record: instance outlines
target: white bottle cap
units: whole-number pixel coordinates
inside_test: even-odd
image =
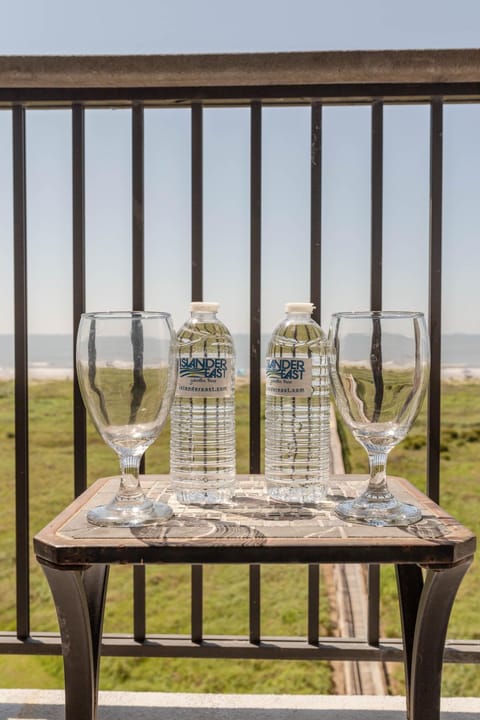
[[[219,311],[220,304],[216,302],[209,302],[195,301],[190,304],[190,312],[202,312],[215,313]]]
[[[289,302],[291,303],[286,303],[285,308],[285,313],[304,313],[311,314],[315,307],[313,303],[295,303]]]

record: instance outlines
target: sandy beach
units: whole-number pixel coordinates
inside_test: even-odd
[[[63,380],[69,380],[73,378],[73,368],[39,367],[33,366],[28,368],[28,374],[29,380],[36,381]],[[0,368],[0,380],[13,380],[15,375],[13,368]]]
[[[442,380],[455,382],[456,381],[480,380],[480,367],[471,368],[462,366],[449,366],[442,368],[441,374]]]

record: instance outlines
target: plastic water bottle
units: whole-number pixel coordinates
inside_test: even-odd
[[[191,317],[180,329],[177,335],[177,350],[178,376],[176,392],[171,412],[170,470],[173,485],[178,501],[187,504],[219,504],[228,502],[233,497],[235,478],[235,357],[233,340],[227,328],[217,317],[219,303],[193,302],[190,307]]]
[[[330,466],[330,409],[327,340],[322,328],[310,317],[314,307],[311,303],[287,303],[286,308],[286,317],[274,330],[267,349],[266,368],[266,395],[265,480],[267,493],[273,499],[296,503],[319,503],[325,498]]]

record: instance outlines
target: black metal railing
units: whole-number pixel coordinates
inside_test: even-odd
[[[16,548],[17,625],[15,633],[0,632],[0,652],[60,653],[60,644],[57,635],[36,632],[30,627],[29,442],[28,329],[27,307],[26,128],[29,113],[39,108],[68,108],[72,119],[72,179],[73,335],[85,306],[85,113],[100,107],[131,108],[132,142],[132,307],[144,308],[144,109],[185,106],[191,108],[191,299],[198,300],[203,296],[203,107],[243,106],[250,109],[250,273],[249,277],[250,323],[250,472],[259,473],[261,462],[261,402],[262,164],[262,107],[298,105],[311,108],[310,296],[316,307],[316,320],[322,320],[322,108],[334,104],[371,106],[371,255],[370,302],[374,310],[382,307],[383,147],[384,106],[394,103],[422,103],[430,105],[430,213],[429,322],[432,356],[432,366],[428,406],[428,458],[427,491],[434,500],[440,500],[440,392],[442,301],[442,132],[444,104],[480,101],[480,53],[476,51],[441,51],[437,52],[333,53],[299,53],[272,55],[86,58],[0,58],[0,108],[12,116],[14,241]],[[369,576],[368,630],[365,644],[338,641],[331,658],[398,660],[402,656],[399,643],[380,644],[379,569],[372,567]],[[318,641],[319,567],[309,566],[307,627],[308,643],[300,648],[292,639],[270,644],[261,657],[314,657]],[[138,644],[146,638],[144,567],[134,568],[134,610],[132,639],[105,637],[105,653],[119,655],[148,654],[148,648]],[[261,570],[256,564],[250,568],[249,613],[249,642],[224,638],[224,656],[252,657],[261,637],[260,612]],[[191,638],[165,644],[162,654],[190,655],[203,636],[202,598],[203,588],[202,567],[191,567]],[[87,441],[85,410],[74,379],[74,440],[73,495],[85,490]],[[446,652],[446,659],[461,662],[480,662],[480,646],[458,641]]]

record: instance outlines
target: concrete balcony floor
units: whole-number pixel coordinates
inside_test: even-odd
[[[186,694],[128,692],[100,692],[98,720],[405,720],[405,698],[386,696],[328,696],[246,695]],[[64,696],[62,691],[50,690],[0,690],[0,720],[12,720],[18,718],[33,720],[64,720]],[[477,720],[480,716],[480,698],[443,698],[442,703],[442,720]]]

